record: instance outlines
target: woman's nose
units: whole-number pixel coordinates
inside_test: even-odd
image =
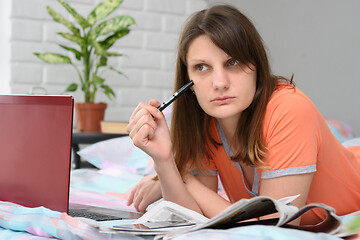
[[[217,89],[228,88],[229,86],[229,80],[225,70],[223,69],[216,69],[214,70],[213,79],[213,87]]]

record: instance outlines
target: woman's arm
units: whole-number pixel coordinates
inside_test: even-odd
[[[313,173],[309,173],[303,174],[284,176],[270,179],[263,179],[261,182],[260,195],[267,196],[271,197],[275,199],[279,199],[281,198],[295,195],[300,194],[298,198],[293,201],[293,204],[300,208],[305,205],[311,183],[312,181]]]
[[[164,115],[156,108],[159,106],[159,102],[155,100],[151,100],[149,104],[140,103],[131,116],[127,128],[129,135],[133,141],[134,145],[138,147],[151,156],[154,162],[154,168],[158,176],[162,195],[165,200],[171,201],[185,207],[201,213],[200,208],[195,200],[186,187],[174,161],[172,150],[172,144],[170,138],[170,134]],[[134,196],[138,193],[135,190]]]
[[[292,202],[292,203],[299,208],[303,207],[306,203],[306,199],[307,199],[310,187],[312,181],[313,173],[308,173],[306,174],[301,174],[284,176],[270,179],[264,179],[261,181],[260,192],[260,196],[267,196],[276,199],[281,199],[281,198],[295,195],[299,194],[301,195]],[[298,225],[300,222],[300,218],[291,223]],[[273,217],[275,216],[268,216],[261,219],[264,219]]]
[[[211,218],[217,214],[230,205],[230,203],[217,194],[218,184],[218,180],[216,176],[208,176],[204,175],[194,176],[189,173],[183,176],[183,180],[188,191],[196,201],[202,213],[206,216]],[[145,212],[146,208],[152,203],[158,200],[162,197],[162,194],[160,185],[160,181],[152,180],[157,174],[153,174],[143,178],[131,191],[127,204],[129,205],[133,204],[136,209],[141,212]]]
[[[186,208],[202,213],[201,209],[196,200],[188,190],[178,170],[174,160],[171,158],[168,162],[154,165],[156,171],[158,175],[159,180],[163,198],[165,200],[171,201],[180,205]]]
[[[208,217],[212,217],[231,204],[217,194],[217,176],[198,176],[197,179],[189,173],[184,176],[180,175],[173,157],[172,146],[169,129],[162,113],[156,107],[160,103],[153,99],[149,104],[140,103],[130,118],[127,130],[134,144],[152,157],[154,164],[154,168],[160,181],[155,182],[149,179],[136,186],[129,198],[128,204],[134,203],[135,207],[139,210],[144,211],[147,205],[159,197],[161,193],[164,200],[171,201],[189,209],[196,211],[203,214]]]
[[[226,208],[232,204],[226,200],[217,193],[218,187],[218,180],[217,176],[213,176],[201,175],[195,177],[192,174],[188,173],[183,178],[186,184],[187,189],[195,199],[202,212],[205,217],[211,218],[218,214]]]

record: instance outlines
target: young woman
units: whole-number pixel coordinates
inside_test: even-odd
[[[340,216],[360,209],[360,146],[345,149],[332,134],[322,116],[311,101],[287,79],[272,75],[261,37],[251,22],[235,8],[225,5],[218,5],[197,13],[189,19],[180,37],[176,70],[175,89],[179,88],[191,80],[195,81],[192,90],[174,102],[170,134],[163,115],[157,108],[160,104],[155,99],[147,103],[140,103],[133,113],[127,130],[135,145],[150,155],[153,159],[158,181],[149,176],[143,179],[132,191],[127,204],[133,204],[139,211],[144,211],[149,204],[161,198],[171,201],[210,217],[214,216],[234,202],[244,198],[262,195],[277,199],[288,196],[301,194],[293,203],[299,207],[315,202],[321,202],[334,207]],[[314,224],[325,218],[322,212],[314,210],[302,217],[301,224]],[[218,184],[217,174],[219,176],[229,201],[217,194]]]

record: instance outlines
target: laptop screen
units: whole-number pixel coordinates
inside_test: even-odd
[[[0,200],[13,202],[24,206],[31,207],[43,206],[57,211],[66,212],[68,207],[69,191],[69,179],[71,159],[71,145],[73,110],[73,98],[70,96],[54,96],[44,95],[40,96],[26,95],[0,95]]]

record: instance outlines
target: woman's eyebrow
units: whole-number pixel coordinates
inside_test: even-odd
[[[207,62],[205,60],[201,59],[189,59],[188,62]]]

